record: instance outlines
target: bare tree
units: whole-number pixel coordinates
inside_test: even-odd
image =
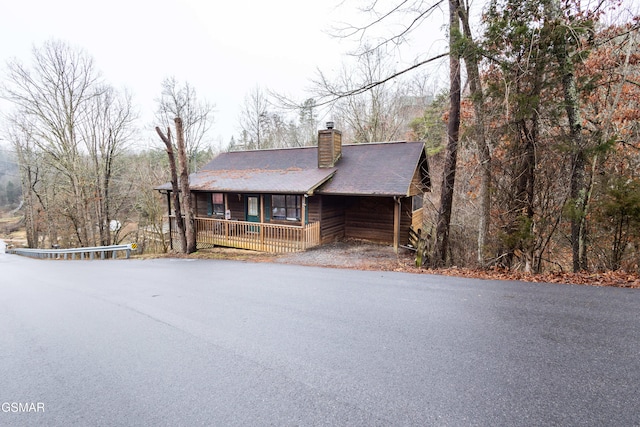
[[[310,146],[317,145],[317,139],[318,119],[314,98],[307,98],[303,103],[301,107],[298,111],[298,123],[295,129],[294,146]]]
[[[93,225],[87,201],[88,195],[84,176],[86,172],[86,157],[83,151],[80,125],[90,110],[91,101],[102,93],[103,88],[100,84],[99,74],[94,68],[92,58],[82,50],[73,48],[63,42],[49,41],[44,44],[42,48],[33,50],[33,63],[31,67],[26,66],[16,60],[9,62],[7,79],[2,91],[2,96],[13,103],[23,121],[23,127],[31,130],[31,136],[35,149],[44,155],[49,165],[58,171],[57,175],[62,181],[57,191],[66,193],[67,200],[64,212],[73,224],[73,230],[80,245],[90,244],[89,238]]]
[[[187,249],[187,243],[185,225],[182,213],[180,198],[180,190],[177,169],[177,165],[174,153],[170,127],[168,126],[166,136],[159,127],[155,127],[156,131],[159,136],[165,145],[167,155],[168,155],[171,178],[173,205],[177,231],[180,241],[180,250],[186,253]]]
[[[198,97],[195,88],[187,82],[179,83],[175,77],[170,77],[163,80],[161,87],[161,95],[156,101],[158,105],[155,117],[156,123],[160,124],[161,128],[166,128],[174,124],[174,119],[179,116],[183,121],[186,152],[189,163],[189,171],[194,172],[198,166],[198,156],[203,150],[208,141],[207,136],[213,122],[215,105]]]
[[[19,166],[21,185],[25,210],[25,228],[28,247],[37,248],[40,234],[40,228],[44,225],[39,221],[38,190],[41,178],[41,170],[42,166],[39,161],[34,149],[34,144],[31,137],[32,131],[26,126],[20,126],[21,121],[18,117],[14,117],[10,120],[11,125],[7,132],[8,137],[16,153]]]
[[[185,218],[186,253],[191,253],[196,251],[196,239],[193,207],[190,187],[189,182],[188,164],[186,154],[183,123],[181,117],[175,117],[175,127],[177,136],[178,156],[178,162],[180,169],[179,183],[181,192],[183,196],[182,200],[184,205]]]
[[[243,107],[240,114],[239,120],[242,138],[242,142],[246,149],[255,149],[270,148],[273,141],[269,138],[268,131],[269,124],[270,104],[267,93],[264,90],[257,86],[248,93],[245,97]]]
[[[127,144],[132,140],[134,129],[134,121],[138,118],[133,108],[130,94],[121,95],[111,87],[104,87],[98,95],[92,99],[92,104],[81,126],[81,131],[86,147],[90,162],[90,174],[93,178],[92,192],[95,196],[94,209],[100,244],[108,246],[112,242],[110,226],[112,221],[117,215],[124,202],[129,197],[129,191],[120,192],[114,191],[114,177],[119,171],[122,156],[125,152]]]
[[[406,86],[390,82],[373,85],[368,91],[355,95],[340,98],[333,102],[331,108],[336,121],[341,124],[343,137],[354,142],[365,142],[388,141],[398,139],[404,130],[402,126],[409,122],[403,118],[403,102],[407,97]],[[344,65],[339,75],[335,81],[331,81],[321,73],[314,83],[316,96],[320,98],[326,98],[338,93],[347,93],[355,91],[360,88],[380,81],[389,75],[395,72],[381,50],[366,49],[361,55],[357,56],[355,65]]]
[[[167,202],[165,197],[153,188],[161,182],[170,181],[169,172],[165,166],[167,156],[160,150],[148,150],[130,154],[126,162],[132,167],[127,168],[127,174],[135,188],[135,208],[138,226],[136,232],[135,240],[138,244],[139,251],[151,253],[166,253],[169,249],[171,243],[165,231],[163,217],[166,213]]]

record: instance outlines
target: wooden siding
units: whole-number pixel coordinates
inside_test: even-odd
[[[316,202],[315,200],[313,210],[317,209],[321,211],[321,243],[325,244],[343,238],[351,238],[368,240],[380,243],[393,244],[394,238],[394,199],[389,197],[324,196],[323,196]],[[411,197],[401,198],[399,244],[404,244],[408,242],[409,229],[413,220]]]
[[[409,229],[412,225],[414,218],[415,213],[412,206],[412,198],[410,197],[400,199],[401,203],[401,217],[400,222],[399,245],[406,245],[409,240]],[[420,210],[420,218],[422,218],[422,210]]]
[[[322,196],[311,196],[307,198],[307,202],[308,222],[321,222]]]
[[[380,243],[393,244],[394,240],[394,217],[395,199],[388,197],[341,197],[344,210],[344,233],[342,237],[368,240]],[[409,229],[413,220],[411,197],[400,198],[400,217],[398,243],[402,245],[408,243]],[[323,215],[322,230],[325,227]],[[323,233],[323,243],[325,243],[325,237]],[[324,203],[329,198],[325,196]]]
[[[394,202],[393,198],[372,197],[348,197],[349,201],[348,206],[345,212],[345,237],[352,238],[363,239],[383,243],[393,243],[394,207]]]
[[[321,214],[321,241],[323,244],[332,242],[345,236],[345,209],[347,201],[347,198],[340,196],[323,196],[319,199]]]
[[[333,135],[333,146],[334,164],[335,166],[335,162],[342,156],[342,136],[340,131],[334,130]]]
[[[192,193],[195,204],[195,210],[196,216],[208,216],[210,212],[211,193],[206,193],[194,192]]]
[[[411,224],[412,226],[415,231],[420,230],[422,230],[423,226],[423,208],[420,208],[412,212],[412,219]]]
[[[422,194],[427,190],[426,186],[423,183],[423,177],[421,171],[420,173],[420,168],[416,168],[416,169],[408,190],[408,196],[414,196]]]
[[[326,168],[335,166],[337,159],[341,157],[342,139],[341,132],[334,129],[328,129],[324,130],[320,130],[318,134],[318,168]]]
[[[245,216],[244,195],[237,193],[227,193],[227,209],[230,210],[231,218],[229,219],[236,220],[245,220]]]

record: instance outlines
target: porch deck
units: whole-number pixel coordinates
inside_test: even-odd
[[[302,226],[294,226],[274,224],[197,217],[195,221],[196,231],[196,241],[198,249],[220,246],[246,249],[264,252],[276,253],[295,252],[302,251],[320,244],[320,223],[316,222]],[[171,239],[175,243],[178,238],[175,217],[170,216]]]

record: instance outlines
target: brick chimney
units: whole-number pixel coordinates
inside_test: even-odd
[[[330,168],[335,166],[341,156],[342,135],[340,131],[334,129],[334,122],[327,122],[326,125],[327,129],[319,130],[318,135],[318,168]]]

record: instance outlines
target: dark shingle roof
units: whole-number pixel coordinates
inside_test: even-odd
[[[409,142],[405,143],[381,143],[346,145],[342,147],[342,159],[337,163],[338,170],[332,179],[317,191],[321,194],[401,196],[408,195],[411,182],[424,150],[424,144],[420,142]]]
[[[321,169],[317,167],[317,147],[310,147],[290,149],[264,150],[222,153],[207,164],[198,172],[190,175],[190,186],[192,190],[199,191],[274,193],[298,193],[341,194],[399,196],[408,194],[410,185],[415,172],[423,156],[424,144],[420,142],[409,143],[383,143],[342,145],[342,156],[334,168]],[[157,188],[166,190],[171,188],[168,183]]]

